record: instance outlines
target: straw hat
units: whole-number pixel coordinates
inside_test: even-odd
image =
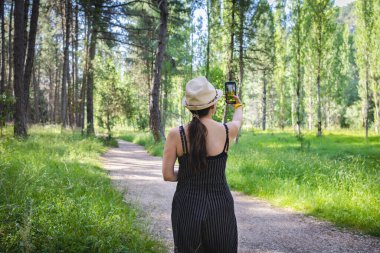
[[[186,89],[185,96],[182,101],[183,105],[190,110],[199,110],[207,108],[211,106],[217,102],[221,98],[223,94],[222,90],[217,89],[204,77],[198,77],[189,81],[186,85]]]

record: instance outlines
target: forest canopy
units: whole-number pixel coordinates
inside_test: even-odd
[[[244,128],[280,129],[291,128],[300,136],[302,130],[313,131],[320,137],[324,129],[341,128],[363,129],[367,137],[370,130],[379,135],[380,101],[380,18],[380,2],[375,0],[358,0],[343,7],[336,7],[333,0],[250,0],[210,0],[202,1],[172,0],[125,1],[95,0],[26,0],[16,1],[4,0],[0,4],[1,32],[0,91],[0,125],[13,124],[15,136],[27,136],[27,126],[31,124],[60,124],[64,128],[81,129],[83,134],[94,135],[96,126],[105,128],[111,136],[113,126],[120,124],[142,130],[150,129],[156,141],[164,139],[166,128],[186,123],[191,119],[181,103],[187,81],[197,76],[205,76],[216,87],[223,90],[225,81],[237,81],[239,95],[244,103]],[[214,118],[221,121],[229,120],[233,112],[220,101]]]

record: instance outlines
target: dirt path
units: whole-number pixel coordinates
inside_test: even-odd
[[[339,229],[328,223],[287,210],[276,208],[266,202],[234,192],[235,210],[237,218],[239,238],[239,252],[319,252],[380,252],[380,238],[370,237]],[[136,203],[144,210],[142,220],[148,220],[150,232],[166,242],[170,250],[173,250],[171,223],[170,219],[172,198],[175,191],[176,183],[167,182],[163,181],[161,171],[161,158],[150,156],[141,146],[123,141],[119,141],[119,148],[110,149],[104,156],[104,166],[109,172],[110,176],[116,187],[122,191],[126,191],[125,196],[126,201]]]

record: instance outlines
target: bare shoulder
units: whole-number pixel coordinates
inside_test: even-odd
[[[169,138],[175,140],[178,136],[179,138],[179,127],[174,127],[170,129],[167,137],[169,140]]]

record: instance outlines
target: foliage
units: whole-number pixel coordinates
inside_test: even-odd
[[[297,108],[296,99],[296,87],[300,85],[299,104],[301,127],[312,129],[317,121],[317,100],[318,58],[321,58],[321,119],[326,128],[349,126],[345,117],[347,108],[359,100],[364,104],[364,92],[363,51],[368,45],[369,95],[369,124],[378,128],[380,115],[379,82],[379,30],[380,18],[373,14],[380,8],[378,1],[359,0],[343,8],[333,7],[333,0],[251,1],[235,1],[235,24],[231,24],[232,16],[232,1],[170,1],[167,46],[162,69],[162,85],[159,95],[162,126],[169,127],[186,123],[189,119],[189,114],[181,104],[186,84],[190,79],[200,75],[207,76],[210,82],[222,90],[230,65],[238,82],[237,74],[241,61],[240,54],[242,49],[242,70],[244,74],[244,85],[241,93],[244,104],[246,126],[261,126],[265,119],[269,129],[277,127],[283,128],[295,125]],[[98,40],[96,76],[94,88],[95,116],[101,127],[112,129],[115,124],[122,123],[140,130],[147,130],[150,121],[149,106],[157,41],[157,28],[159,24],[159,11],[156,5],[150,2],[136,2],[126,3],[98,0],[98,15],[93,4],[87,1],[72,1],[71,25],[72,39],[69,49],[70,81],[67,88],[68,114],[70,125],[80,127],[81,118],[85,117],[86,90],[89,54],[89,43],[93,32],[91,18],[100,16],[96,23]],[[65,17],[64,6],[58,1],[41,0],[34,75],[38,78],[40,105],[35,107],[42,113],[41,122],[60,123],[62,60]],[[106,96],[121,93],[120,89],[127,91],[130,116],[125,112],[105,110],[99,103],[115,108],[120,101],[114,103]],[[10,1],[5,1],[5,16],[6,38],[9,34]],[[370,8],[365,15],[357,11],[361,3],[367,3]],[[301,36],[301,53],[297,53],[296,39],[298,31]],[[222,120],[223,106],[219,104],[215,119]],[[34,119],[37,111],[30,105],[28,118]],[[111,81],[117,88],[103,89]],[[298,77],[297,56],[300,62],[300,81]],[[6,73],[9,73],[9,60],[6,56]],[[5,81],[8,88],[12,86],[12,78]],[[296,9],[298,2],[301,10],[299,18]],[[363,26],[364,18],[373,25]],[[362,119],[358,118],[354,125],[361,125]],[[110,63],[114,68],[101,68]],[[231,48],[234,55],[229,64]],[[11,45],[5,40],[6,48]],[[243,39],[240,49],[240,35]],[[267,86],[264,93],[264,79]],[[30,97],[34,99],[33,90]],[[320,33],[324,39],[319,39]]]
[[[363,126],[363,122],[362,121],[358,121],[358,118],[361,118],[361,103],[359,102],[360,103],[355,103],[346,108],[344,117],[345,121],[345,125],[346,123],[348,127],[352,129],[359,129]]]
[[[380,99],[379,93],[380,93],[379,76],[376,65],[380,59],[377,52],[379,40],[375,37],[379,34],[376,30],[379,26],[380,19],[376,16],[375,8],[380,9],[378,1],[371,0],[367,1],[356,1],[355,13],[357,18],[357,28],[355,32],[355,43],[357,51],[355,59],[357,63],[359,72],[359,92],[362,102],[363,113],[362,117],[365,123],[365,127],[368,129],[370,122],[368,121],[375,121],[376,131],[379,134],[379,125],[380,115],[379,111]],[[374,108],[375,112],[374,117],[371,117],[370,108]],[[370,106],[373,100],[374,106]]]
[[[128,82],[124,77],[124,81],[120,78],[121,74],[117,70],[114,61],[111,57],[105,59],[104,55],[102,58],[99,57],[96,62],[96,73],[95,78],[97,85],[96,89],[97,93],[98,106],[97,111],[97,117],[99,126],[107,129],[108,138],[111,138],[111,133],[112,129],[121,118],[132,119],[135,110],[127,83]],[[107,49],[104,54],[111,54]]]
[[[83,138],[79,132],[61,132],[59,127],[30,128],[31,135],[27,141],[19,141],[8,136],[0,141],[0,248],[8,252],[32,251],[37,252],[103,252],[107,251],[118,252],[165,252],[163,246],[148,236],[148,232],[137,219],[137,208],[130,204],[126,204],[121,193],[114,189],[106,172],[100,168],[99,155],[106,151],[100,140],[93,138]]]

